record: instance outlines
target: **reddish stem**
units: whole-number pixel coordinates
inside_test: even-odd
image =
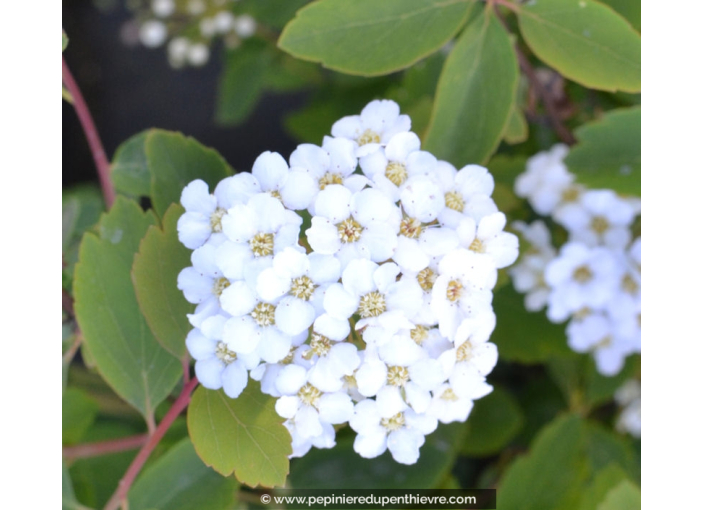
[[[62,454],[65,459],[87,458],[139,448],[145,444],[149,438],[149,434],[141,434],[134,436],[106,441],[68,446],[63,448]]]
[[[119,483],[115,492],[103,510],[117,510],[126,498],[129,490],[132,484],[146,461],[153,450],[158,444],[173,422],[178,416],[188,405],[192,391],[194,390],[198,383],[197,377],[193,377],[183,388],[179,396],[148,440],[141,449],[127,470],[125,474]]]
[[[110,179],[110,164],[107,158],[97,130],[87,105],[76,82],[71,73],[64,58],[62,56],[62,76],[63,82],[73,98],[73,104],[89,145],[97,170],[103,194],[107,208],[110,208],[115,198],[115,192]]]

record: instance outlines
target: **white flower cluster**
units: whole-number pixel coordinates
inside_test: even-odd
[[[616,403],[620,406],[621,410],[616,422],[616,429],[622,432],[626,432],[637,438],[641,438],[641,389],[640,382],[635,379],[627,380],[623,386],[616,391],[615,396]]]
[[[410,120],[393,101],[373,101],[358,115],[339,119],[321,145],[301,144],[287,161],[277,153],[265,152],[256,159],[252,171],[222,180],[211,195],[204,181],[193,181],[183,191],[181,202],[186,211],[178,223],[179,238],[192,252],[192,266],[179,273],[178,286],[197,308],[189,318],[194,327],[186,341],[202,385],[236,398],[251,378],[261,382],[262,391],[277,398],[276,407],[291,434],[294,456],[302,456],[312,447],[329,448],[335,445],[335,425],[347,423],[358,433],[353,447],[362,457],[373,458],[389,450],[398,463],[415,464],[426,435],[436,430],[438,422],[466,421],[475,400],[493,390],[484,379],[497,363],[497,347],[488,341],[496,322],[492,307],[492,291],[497,279],[497,269],[510,265],[518,256],[518,237],[503,231],[506,220],[491,198],[494,180],[485,168],[471,164],[459,170],[420,149],[420,138],[410,130]],[[311,221],[300,238],[304,217]]]
[[[167,48],[169,62],[173,68],[181,68],[187,65],[202,66],[209,60],[211,44],[216,37],[222,37],[226,46],[232,48],[237,47],[242,40],[254,35],[257,26],[255,20],[247,14],[235,16],[229,6],[236,0],[151,0],[149,7],[140,17],[139,40],[145,46],[151,48],[160,47],[170,38]]]
[[[640,352],[641,346],[641,238],[632,239],[631,225],[640,213],[640,199],[622,198],[611,190],[588,190],[574,182],[576,177],[568,171],[563,161],[569,149],[561,144],[546,152],[540,153],[528,160],[526,172],[520,175],[515,182],[516,195],[527,199],[535,211],[552,219],[567,230],[570,239],[558,250],[552,245],[550,232],[544,222],[537,220],[529,225],[518,221],[515,226],[531,247],[510,271],[516,291],[526,293],[525,306],[529,311],[537,311],[547,305],[547,318],[556,323],[571,319],[567,329],[568,344],[576,352],[592,352],[600,373],[611,377],[620,371],[628,355]]]

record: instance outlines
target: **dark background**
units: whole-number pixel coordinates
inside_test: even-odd
[[[70,40],[64,56],[83,94],[92,114],[109,159],[121,143],[134,134],[151,127],[180,131],[217,150],[238,171],[248,171],[259,154],[268,150],[278,152],[287,158],[298,144],[282,130],[280,119],[286,113],[300,108],[306,102],[306,94],[281,95],[265,94],[254,112],[243,125],[236,127],[221,127],[214,123],[214,108],[222,54],[219,47],[212,48],[211,60],[202,68],[171,69],[167,61],[165,48],[149,49],[140,46],[128,47],[120,40],[120,28],[133,17],[120,0],[110,1],[111,7],[98,8],[91,0],[64,0],[63,5],[63,27]],[[97,183],[96,171],[89,149],[72,105],[63,102],[62,120],[63,138],[63,187],[88,181]]]

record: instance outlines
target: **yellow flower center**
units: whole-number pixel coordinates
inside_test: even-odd
[[[419,272],[417,276],[417,280],[422,289],[429,292],[432,288],[437,278],[436,273],[432,269],[428,267]]]
[[[319,186],[320,190],[324,190],[327,185],[334,184],[343,184],[343,179],[342,175],[338,173],[326,172],[323,177],[319,179]]]
[[[405,418],[402,412],[398,413],[390,418],[382,418],[381,425],[389,431],[394,431],[400,429],[405,423]]]
[[[406,367],[398,366],[389,367],[387,374],[387,382],[389,385],[396,386],[400,387],[405,385],[405,384],[410,378],[408,370]]]
[[[465,204],[464,200],[462,196],[459,192],[449,192],[445,194],[445,203],[448,208],[455,210],[459,212],[463,212]]]
[[[451,388],[447,388],[440,397],[442,400],[451,401],[455,401],[459,400],[459,398],[454,392]]]
[[[360,300],[358,311],[362,318],[376,317],[386,311],[385,299],[383,295],[377,291],[373,291],[361,297]]]
[[[217,345],[216,344],[216,349],[215,353],[216,357],[225,363],[226,365],[231,363],[237,359],[236,353],[228,349],[227,345],[223,341],[219,341]]]
[[[412,218],[405,218],[401,221],[400,228],[400,235],[410,238],[418,238],[422,232],[421,223],[418,219]]]
[[[313,386],[309,383],[307,383],[298,391],[298,396],[303,403],[307,405],[316,407],[319,399],[322,394],[320,390]]]
[[[212,289],[213,294],[219,297],[225,289],[230,286],[230,282],[226,277],[222,277],[214,281],[213,287],[213,291]]]
[[[608,230],[610,225],[607,219],[602,216],[595,216],[591,222],[591,229],[598,234],[601,235]]]
[[[397,186],[399,186],[405,182],[408,176],[407,170],[405,164],[398,162],[392,161],[387,164],[385,171],[385,176],[393,183]]]
[[[456,361],[458,362],[467,361],[471,359],[472,353],[472,346],[469,340],[467,340],[457,348],[456,355]]]
[[[293,296],[306,301],[309,301],[315,290],[316,286],[308,276],[303,275],[299,277],[292,280],[290,292]]]
[[[410,335],[412,339],[420,346],[428,337],[428,330],[425,326],[418,325],[410,331]]]
[[[451,302],[455,302],[461,297],[462,293],[463,287],[462,283],[458,280],[451,280],[448,284],[446,293],[447,299]]]
[[[485,247],[483,243],[479,238],[475,238],[472,242],[469,247],[469,250],[473,251],[477,253],[485,253]]]
[[[634,280],[630,274],[626,274],[622,280],[621,286],[624,291],[628,293],[633,295],[637,295],[639,288],[638,283]]]
[[[343,243],[352,243],[357,241],[361,238],[362,229],[361,225],[352,218],[348,218],[337,225],[339,237]]]
[[[272,255],[274,250],[274,234],[270,233],[258,233],[249,240],[250,247],[255,257],[258,257]]]
[[[562,196],[562,202],[572,202],[576,201],[579,197],[580,193],[579,188],[574,186],[570,186],[563,191]]]
[[[226,210],[218,207],[212,214],[210,217],[210,223],[212,232],[217,233],[222,232],[222,217],[226,214]]]
[[[327,337],[313,332],[310,344],[310,348],[303,356],[304,358],[309,360],[315,355],[322,357],[327,355],[331,348],[331,341]]]
[[[380,135],[370,129],[366,129],[360,136],[357,140],[358,144],[361,146],[371,143],[380,143]]]
[[[256,323],[261,327],[267,327],[275,324],[275,309],[274,305],[267,303],[259,302],[250,314]]]
[[[593,274],[591,270],[588,266],[584,265],[576,268],[573,274],[574,280],[580,283],[585,283],[589,281],[593,278]]]

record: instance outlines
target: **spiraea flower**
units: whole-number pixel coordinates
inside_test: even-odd
[[[250,173],[225,178],[211,194],[205,182],[193,181],[183,192],[182,203],[187,211],[179,222],[179,237],[192,251],[192,265],[182,270],[177,283],[188,301],[198,306],[189,319],[194,328],[187,338],[188,350],[196,361],[196,372],[206,389],[222,389],[234,399],[247,387],[248,378],[258,381],[261,391],[278,399],[275,408],[291,435],[293,456],[303,456],[312,448],[330,448],[335,445],[335,428],[348,422],[357,435],[353,448],[363,457],[373,458],[389,450],[396,461],[406,464],[416,463],[426,436],[441,422],[466,421],[475,401],[493,390],[487,380],[497,361],[497,348],[489,340],[496,323],[491,301],[498,270],[512,264],[518,253],[518,238],[504,230],[506,219],[491,198],[494,182],[486,168],[471,164],[459,170],[421,150],[419,137],[410,131],[410,119],[391,101],[373,101],[358,115],[340,119],[320,146],[303,143],[287,159],[271,151],[258,156]],[[231,24],[233,19],[222,17],[206,23],[206,31]]]

